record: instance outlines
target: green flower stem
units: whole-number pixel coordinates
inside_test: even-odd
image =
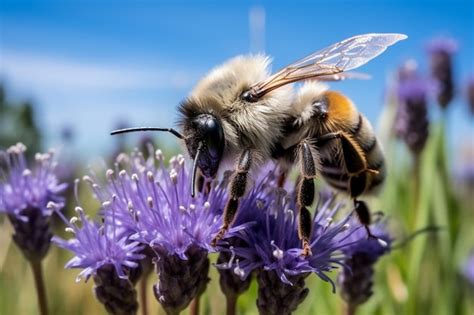
[[[148,274],[144,274],[146,275],[143,275],[141,280],[140,281],[140,301],[141,311],[142,315],[148,315],[147,296],[148,296],[147,292],[147,288],[148,280],[147,282],[148,276],[147,278]]]
[[[42,269],[41,260],[36,260],[38,261],[30,261],[30,263],[32,270],[34,278],[37,295],[38,302],[40,313],[42,315],[48,315],[47,300]]]
[[[354,315],[356,314],[357,306],[355,305],[347,305],[347,307],[345,309],[345,315]]]
[[[420,175],[421,177],[420,162],[420,154],[417,154],[413,156],[414,160],[413,165],[414,183],[413,190],[413,209],[417,209],[418,208],[420,189],[420,184],[421,180]]]

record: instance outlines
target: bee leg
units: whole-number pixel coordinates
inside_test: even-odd
[[[353,198],[355,210],[360,222],[366,229],[368,237],[371,238],[377,239],[380,244],[385,244],[385,242],[372,234],[369,226],[371,223],[371,216],[370,211],[366,203],[357,199],[361,195],[363,194],[367,186],[367,173],[376,173],[377,171],[367,169],[367,162],[364,153],[358,144],[347,133],[340,131],[333,133],[329,133],[320,137],[316,140],[318,145],[322,145],[334,139],[339,139],[341,144],[343,158],[349,177],[349,183],[348,187],[350,196]]]
[[[322,146],[333,140],[342,138],[340,132],[332,132],[321,136],[316,139],[316,142],[318,146]]]
[[[313,203],[315,195],[315,190],[314,179],[316,176],[316,170],[315,157],[313,152],[311,149],[311,145],[307,140],[303,140],[298,147],[302,178],[298,181],[297,194],[298,220],[298,233],[299,237],[302,242],[303,256],[311,255],[310,237],[312,226],[311,212],[306,208]]]
[[[368,238],[372,238],[378,241],[380,245],[384,247],[388,246],[388,245],[385,241],[378,237],[372,234],[372,233],[369,226],[371,223],[371,216],[370,211],[367,205],[364,201],[359,201],[361,200],[354,199],[354,207],[359,220],[366,230]]]
[[[211,187],[211,183],[212,181],[208,179],[203,175],[201,171],[198,170],[196,185],[197,185],[197,190],[205,195],[207,195],[210,193]]]
[[[282,188],[284,185],[286,181],[288,174],[288,170],[286,169],[280,168],[277,180],[277,186],[280,188]]]
[[[348,134],[342,131],[337,132],[329,133],[322,136],[316,139],[316,143],[320,146],[327,144],[330,140],[339,139],[341,144],[342,154],[347,171],[350,176],[355,176],[366,172],[375,174],[379,174],[377,170],[368,169],[365,155],[359,144]]]
[[[362,171],[357,174],[349,175],[349,192],[354,201],[354,207],[360,223],[363,225],[367,232],[368,238],[373,238],[378,240],[382,244],[384,241],[380,239],[373,235],[369,227],[372,221],[370,211],[366,203],[357,199],[365,191],[367,184],[367,173]]]
[[[252,155],[249,149],[243,151],[241,155],[237,164],[236,170],[233,175],[230,182],[230,197],[225,207],[224,212],[224,222],[222,226],[217,234],[211,242],[211,246],[216,246],[217,242],[218,241],[223,238],[233,221],[239,205],[239,200],[245,193],[248,180],[248,173],[250,169],[252,162]]]
[[[350,135],[346,134],[345,132],[339,131],[340,132],[331,133],[324,135],[316,140],[318,144],[324,144],[333,139],[339,139],[341,144],[342,154],[346,170],[349,177],[348,189],[350,195],[354,200],[358,197],[363,194],[366,189],[368,180],[367,173],[375,172],[367,169],[367,162],[364,154],[357,142],[352,139]]]

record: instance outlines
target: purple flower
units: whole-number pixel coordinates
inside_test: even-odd
[[[210,244],[213,237],[219,230],[222,223],[222,212],[226,199],[226,183],[212,182],[209,194],[199,193],[195,198],[191,198],[190,185],[190,170],[186,167],[184,157],[180,156],[174,157],[170,160],[169,167],[166,167],[160,149],[145,160],[142,154],[136,151],[130,156],[123,154],[119,155],[115,168],[106,172],[107,184],[101,186],[97,184],[98,180],[88,177],[84,177],[91,185],[95,195],[102,202],[102,213],[107,221],[111,221],[114,215],[117,226],[130,234],[132,239],[148,245],[158,253],[164,255],[177,255],[183,260],[187,260],[186,251],[193,246],[208,252],[215,251]]]
[[[138,308],[137,295],[134,285],[138,281],[141,271],[139,262],[146,256],[142,254],[144,246],[135,241],[131,241],[128,234],[118,232],[114,225],[105,222],[103,226],[88,219],[81,207],[76,207],[77,217],[72,217],[69,222],[59,211],[57,212],[67,226],[66,231],[74,234],[73,238],[66,240],[56,237],[52,238],[55,244],[75,254],[75,256],[67,262],[65,268],[77,268],[82,269],[75,281],[87,280],[92,276],[95,282],[94,291],[97,298],[111,314],[135,314]],[[55,203],[50,203],[51,210],[56,207]]]
[[[309,274],[314,273],[324,280],[334,285],[326,273],[332,270],[342,263],[343,257],[340,253],[341,248],[348,244],[347,236],[357,227],[348,226],[350,216],[346,216],[342,220],[334,222],[332,218],[340,207],[332,205],[333,199],[322,202],[322,207],[317,206],[318,213],[314,218],[311,240],[312,255],[308,257],[302,256],[301,242],[297,234],[296,206],[294,194],[288,194],[282,189],[277,188],[272,181],[273,174],[269,174],[255,189],[250,192],[239,210],[234,226],[250,221],[255,222],[247,228],[228,233],[227,239],[219,243],[221,250],[233,253],[231,259],[227,262],[216,265],[217,268],[231,270],[243,280],[247,279],[253,272],[257,272],[257,280],[259,284],[259,292],[257,304],[260,312],[268,314],[277,312],[283,314],[292,313],[304,299],[308,292],[304,280]],[[235,239],[239,239],[239,244],[235,244]]]
[[[340,249],[348,243],[346,235],[351,234],[355,227],[349,228],[348,222],[351,216],[346,216],[341,220],[334,223],[332,218],[341,207],[332,205],[333,199],[326,200],[322,206],[317,206],[317,213],[313,221],[313,232],[311,238],[312,255],[308,257],[302,257],[301,243],[297,232],[296,205],[293,194],[288,195],[284,190],[275,188],[270,185],[265,189],[256,189],[251,192],[243,205],[234,225],[250,220],[254,221],[250,227],[232,232],[227,234],[228,238],[236,237],[242,240],[245,245],[233,247],[226,249],[227,244],[221,243],[222,248],[235,254],[231,262],[217,267],[222,268],[235,267],[234,272],[240,275],[243,280],[254,271],[259,269],[276,271],[282,282],[291,285],[287,277],[314,272],[325,281],[332,281],[324,274],[334,269],[342,261],[343,257],[337,254]]]
[[[24,154],[26,148],[23,144],[19,143],[5,151],[0,151],[0,165],[4,166],[5,170],[0,170],[3,178],[0,182],[0,213],[7,213],[15,231],[13,238],[28,260],[41,260],[47,253],[52,235],[50,228],[50,218],[52,211],[46,206],[50,202],[55,202],[61,208],[64,204],[64,198],[60,195],[68,185],[59,183],[55,174],[56,163],[54,161],[52,152],[43,154],[37,153],[35,157],[35,162],[33,166],[29,167]]]
[[[467,95],[466,99],[469,106],[470,113],[474,116],[474,76],[470,78],[467,83],[466,93]]]
[[[362,227],[357,228],[353,233],[349,235],[346,241],[351,245],[345,246],[342,250],[346,257],[351,257],[357,253],[362,253],[366,254],[371,262],[374,263],[382,256],[390,251],[393,240],[387,230],[386,222],[380,220],[370,227],[373,235],[378,238],[368,238],[366,230]],[[354,219],[351,224],[358,224]]]
[[[458,50],[458,44],[454,39],[445,37],[440,37],[432,40],[427,46],[427,50],[430,56],[431,72],[433,78],[438,84],[438,91],[437,96],[438,102],[442,108],[446,108],[454,97],[454,92],[455,90],[453,78],[452,56]]]
[[[438,37],[433,39],[427,44],[426,48],[428,53],[435,54],[440,54],[440,53],[452,55],[458,51],[459,45],[457,41],[453,38],[447,37]]]
[[[359,305],[365,303],[373,293],[372,288],[373,282],[374,266],[380,257],[389,252],[391,248],[391,244],[393,240],[387,232],[385,223],[379,221],[371,226],[371,231],[379,239],[368,238],[365,229],[359,228],[347,238],[351,245],[345,246],[342,250],[346,258],[344,264],[343,270],[338,274],[338,283],[341,295],[348,305],[348,308],[354,311]]]
[[[400,76],[397,89],[398,105],[394,125],[395,132],[398,137],[404,140],[411,151],[415,154],[419,154],[424,147],[428,137],[429,129],[428,111],[427,107],[428,97],[433,88],[432,82],[422,78],[412,70],[408,73],[402,69],[399,73],[406,73]]]
[[[64,198],[60,195],[68,185],[64,183],[59,184],[55,172],[56,164],[53,158],[54,154],[51,152],[42,154],[38,153],[35,156],[35,163],[32,168],[29,167],[24,154],[26,148],[23,144],[19,143],[9,148],[7,151],[0,151],[0,156],[3,160],[6,167],[5,181],[0,182],[0,212],[6,213],[17,217],[21,220],[28,220],[28,218],[22,215],[23,210],[30,208],[34,208],[41,213],[42,216],[49,216],[53,213],[47,207],[48,202],[52,201],[63,206]]]
[[[463,268],[463,273],[464,277],[468,280],[470,284],[474,287],[474,254],[472,254],[467,260]]]
[[[59,211],[58,213],[67,226],[66,231],[73,233],[75,237],[65,240],[55,236],[52,241],[60,247],[70,251],[76,255],[66,263],[66,268],[76,268],[83,269],[79,274],[76,281],[83,279],[87,280],[101,268],[106,265],[112,265],[118,277],[122,279],[128,279],[128,270],[138,267],[138,262],[145,257],[141,253],[145,247],[138,242],[130,240],[129,236],[125,233],[121,233],[112,225],[105,222],[104,226],[87,218],[82,208],[76,206],[76,212],[79,217],[72,217],[69,222]],[[50,208],[54,208],[55,204],[50,204]],[[80,226],[76,223],[81,222]]]
[[[109,224],[113,219],[117,227],[132,239],[153,249],[156,255],[155,263],[159,280],[155,288],[155,295],[164,308],[170,312],[178,312],[185,308],[193,298],[204,292],[208,281],[208,272],[209,266],[208,253],[216,250],[209,244],[222,225],[222,214],[227,194],[227,180],[209,182],[210,191],[199,193],[195,198],[191,198],[191,174],[183,156],[178,156],[171,159],[167,168],[160,150],[154,153],[152,149],[146,160],[141,153],[135,150],[131,155],[119,154],[114,170],[106,171],[107,184],[99,185],[97,176],[84,178],[90,183],[95,195],[102,202],[102,215]]]

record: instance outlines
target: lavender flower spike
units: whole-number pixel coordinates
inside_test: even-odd
[[[57,237],[53,237],[53,242],[60,247],[70,251],[76,255],[66,264],[65,268],[78,268],[82,269],[75,281],[87,280],[92,276],[95,283],[94,291],[97,298],[110,314],[136,314],[138,308],[137,295],[134,286],[140,275],[139,261],[145,257],[142,253],[144,246],[135,241],[131,241],[127,234],[121,233],[115,227],[106,223],[102,226],[95,222],[88,220],[82,208],[76,207],[77,217],[72,217],[69,222],[62,214],[58,212],[67,226],[66,231],[73,233],[75,237],[66,241]],[[50,202],[50,208],[54,209],[55,205]],[[81,221],[81,227],[77,223]]]
[[[443,109],[447,107],[453,98],[455,90],[453,76],[452,56],[458,50],[458,44],[454,39],[441,37],[433,40],[429,43],[427,49],[430,56],[431,70],[432,77],[438,82],[438,89],[437,98],[438,102]]]
[[[373,293],[372,288],[373,282],[374,266],[379,258],[390,251],[392,239],[387,232],[385,223],[379,221],[371,227],[372,233],[386,243],[381,245],[380,240],[371,238],[367,238],[365,229],[360,228],[347,239],[352,244],[343,248],[342,250],[346,258],[343,270],[338,274],[338,284],[340,288],[340,293],[342,297],[348,305],[349,313],[354,314],[357,307],[367,301]]]
[[[47,206],[48,202],[54,202],[61,208],[64,204],[64,198],[60,195],[68,185],[59,183],[54,172],[56,165],[53,159],[53,153],[36,154],[34,165],[30,168],[27,163],[24,153],[26,148],[23,144],[19,143],[9,148],[6,152],[0,150],[0,166],[4,166],[6,170],[0,169],[0,213],[6,213],[14,228],[13,239],[28,260],[32,262],[37,262],[42,260],[48,252],[52,235],[50,227],[50,217],[52,212]]]
[[[429,127],[427,101],[432,85],[429,81],[418,76],[415,71],[408,75],[403,75],[398,84],[398,106],[394,125],[395,131],[398,137],[404,140],[410,150],[417,156],[422,151],[428,138]]]
[[[466,87],[466,97],[470,112],[473,117],[474,115],[474,76],[472,76],[468,81]]]

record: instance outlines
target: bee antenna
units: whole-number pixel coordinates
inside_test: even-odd
[[[184,139],[184,136],[173,128],[167,128],[147,127],[138,127],[136,128],[127,128],[115,130],[110,133],[111,135],[115,135],[120,134],[132,132],[147,131],[161,131],[168,132],[180,139]]]
[[[201,143],[200,141],[197,149],[196,154],[194,158],[192,171],[191,186],[191,197],[194,198],[195,196],[195,189],[196,183],[195,185],[196,180],[197,170],[197,162],[199,158],[203,145],[202,141]]]

